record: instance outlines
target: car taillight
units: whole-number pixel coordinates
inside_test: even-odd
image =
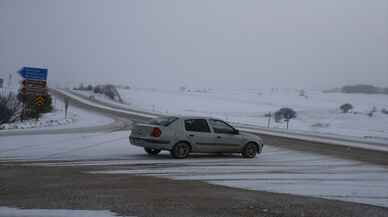
[[[151,133],[151,136],[154,137],[160,137],[162,133],[160,129],[160,128],[155,127],[155,129],[154,127]]]

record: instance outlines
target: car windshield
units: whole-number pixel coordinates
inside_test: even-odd
[[[154,125],[167,126],[168,126],[179,118],[175,117],[159,117],[161,118],[156,118],[151,120],[149,123]]]

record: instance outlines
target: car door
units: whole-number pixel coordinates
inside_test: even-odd
[[[243,145],[243,137],[237,133],[239,131],[237,131],[231,126],[225,122],[221,120],[213,119],[209,119],[209,123],[213,130],[214,134],[214,145],[218,151],[219,152],[239,152],[241,149]]]
[[[188,119],[184,120],[185,136],[192,146],[192,151],[195,152],[209,152],[213,149],[210,148],[214,145],[213,143],[214,137],[212,133],[211,132],[210,128],[206,119],[195,118],[193,119]]]

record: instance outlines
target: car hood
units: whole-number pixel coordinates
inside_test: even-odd
[[[240,131],[240,135],[244,136],[247,139],[253,141],[255,141],[260,144],[263,144],[263,141],[261,137],[257,135],[251,133],[243,132]]]

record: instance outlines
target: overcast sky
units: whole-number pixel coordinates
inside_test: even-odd
[[[231,85],[244,88],[269,87],[331,88],[345,84],[368,83],[388,87],[388,0],[275,0],[271,1],[257,0],[137,0],[120,1],[74,0],[0,0],[0,77],[5,77],[10,73],[14,73],[23,66],[47,67],[49,71],[49,79],[50,83],[61,82],[108,82],[147,87],[177,87],[183,84],[192,87],[226,87]]]

